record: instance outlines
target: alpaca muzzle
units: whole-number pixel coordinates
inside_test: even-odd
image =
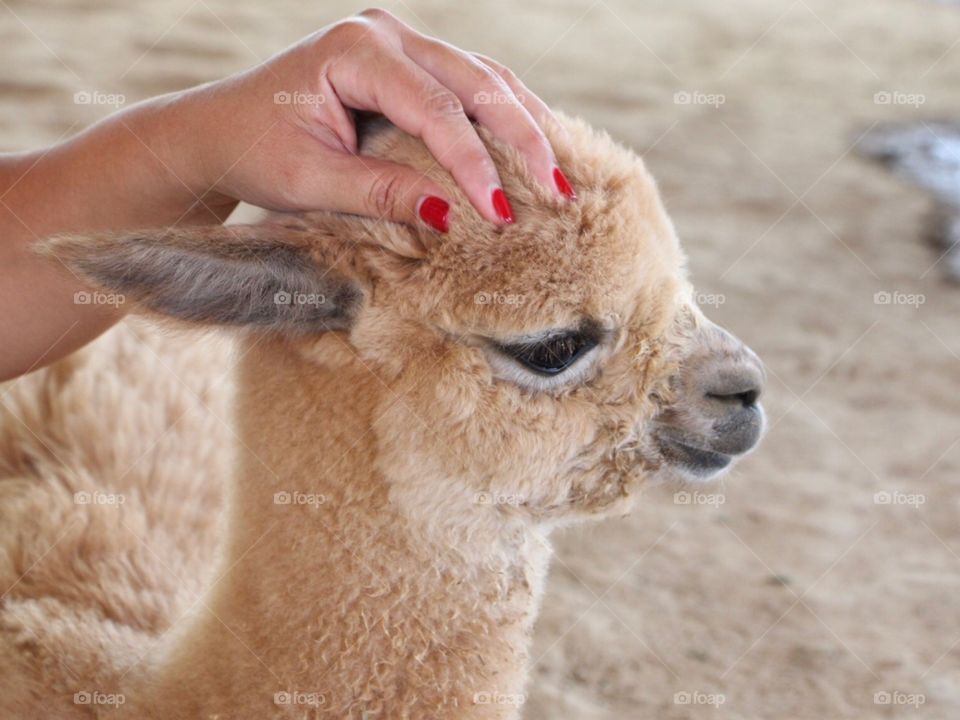
[[[663,411],[658,419],[655,433],[664,461],[686,478],[705,479],[714,477],[731,466],[734,460],[752,450],[759,443],[765,424],[765,416],[759,401],[765,381],[765,373],[762,364],[754,352],[730,333],[709,322],[699,329],[693,350],[685,360],[675,382],[675,401]]]

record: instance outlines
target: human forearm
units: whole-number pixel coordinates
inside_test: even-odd
[[[192,114],[183,96],[167,96],[130,108],[47,150],[0,157],[0,265],[3,269],[3,281],[0,285],[0,306],[5,309],[0,331],[0,379],[7,379],[49,363],[85,344],[122,316],[123,306],[117,300],[90,294],[84,284],[59,265],[37,255],[33,246],[39,239],[61,232],[77,233],[122,228],[222,222],[237,203],[216,194],[205,194],[205,177],[189,164],[196,154],[190,145]]]

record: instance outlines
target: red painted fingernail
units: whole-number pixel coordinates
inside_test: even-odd
[[[435,196],[426,196],[419,202],[418,213],[419,217],[429,226],[442,233],[447,233],[449,228],[448,222],[448,218],[450,206],[445,200]]]
[[[553,171],[553,177],[558,190],[569,199],[574,199],[577,197],[576,193],[567,179],[559,167],[555,167]]]
[[[495,211],[499,218],[506,223],[514,223],[514,218],[512,208],[502,188],[497,187],[492,193],[492,204]]]

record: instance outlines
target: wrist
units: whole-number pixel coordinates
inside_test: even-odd
[[[223,130],[217,124],[215,103],[206,102],[209,85],[152,99],[134,109],[129,119],[122,119],[128,131],[146,146],[155,160],[156,174],[160,177],[173,205],[182,207],[185,213],[192,205],[197,214],[213,214],[223,221],[237,204],[237,199],[228,196],[217,189],[218,181],[227,170],[219,156],[218,147],[224,143]]]

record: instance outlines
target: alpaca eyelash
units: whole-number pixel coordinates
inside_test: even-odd
[[[597,352],[601,345],[599,338],[589,333],[572,332],[557,334],[536,341],[528,340],[518,343],[493,343],[488,354],[493,375],[499,379],[505,380],[533,392],[547,392],[571,386],[581,382],[589,375],[595,363]],[[545,373],[529,367],[519,358],[526,353],[552,341],[567,337],[579,339],[582,344],[560,370],[552,373]]]
[[[553,377],[564,373],[578,362],[580,358],[599,344],[595,337],[583,331],[574,331],[552,335],[533,342],[505,345],[499,345],[497,349],[537,375]]]

